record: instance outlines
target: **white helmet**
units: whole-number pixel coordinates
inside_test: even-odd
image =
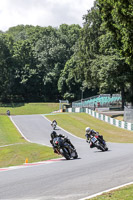
[[[90,132],[91,128],[90,130],[90,127],[86,127],[85,131],[88,132]]]

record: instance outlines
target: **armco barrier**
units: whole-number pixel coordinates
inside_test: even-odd
[[[87,113],[92,116],[96,118],[111,124],[112,125],[117,126],[117,127],[132,131],[133,131],[133,123],[126,122],[118,120],[115,119],[105,115],[99,113],[87,108],[82,108],[76,107],[78,108],[70,108],[66,109],[66,112],[73,112],[78,113],[83,112]]]

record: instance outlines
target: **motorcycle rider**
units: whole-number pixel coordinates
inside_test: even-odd
[[[57,121],[54,119],[51,124],[52,127],[54,124],[55,123],[57,127]]]
[[[96,138],[104,144],[105,141],[104,140],[102,135],[99,135],[99,132],[94,131],[94,130],[89,127],[86,127],[85,132],[86,130],[86,134],[85,135],[87,139],[86,138],[86,142],[90,143],[90,148],[96,147],[95,146],[92,142],[91,144],[90,141],[91,136],[96,136]]]
[[[55,149],[53,142],[54,138],[59,137],[64,138],[65,141],[69,144],[70,144],[73,149],[75,149],[75,148],[71,142],[68,138],[61,134],[58,135],[55,131],[52,131],[51,135],[51,139],[50,142],[52,145],[54,152],[55,153],[59,153],[56,151],[56,147]]]
[[[57,125],[57,121],[54,119],[51,124],[51,125],[53,128],[54,129],[55,129]],[[55,125],[55,126],[54,127],[54,125]]]

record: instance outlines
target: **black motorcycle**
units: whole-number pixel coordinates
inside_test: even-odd
[[[106,142],[98,136],[91,136],[90,139],[90,144],[91,146],[91,142],[95,148],[96,146],[96,148],[101,150],[102,151],[108,151],[108,148]]]
[[[70,158],[77,159],[78,157],[78,155],[75,149],[73,149],[73,147],[69,144],[66,142],[65,138],[59,137],[57,137],[53,139],[53,144],[55,148],[58,153],[59,154],[60,154],[68,160],[72,159]]]

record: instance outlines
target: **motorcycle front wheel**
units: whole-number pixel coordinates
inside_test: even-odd
[[[77,159],[78,157],[78,155],[76,151],[75,152],[75,156],[72,158]]]

